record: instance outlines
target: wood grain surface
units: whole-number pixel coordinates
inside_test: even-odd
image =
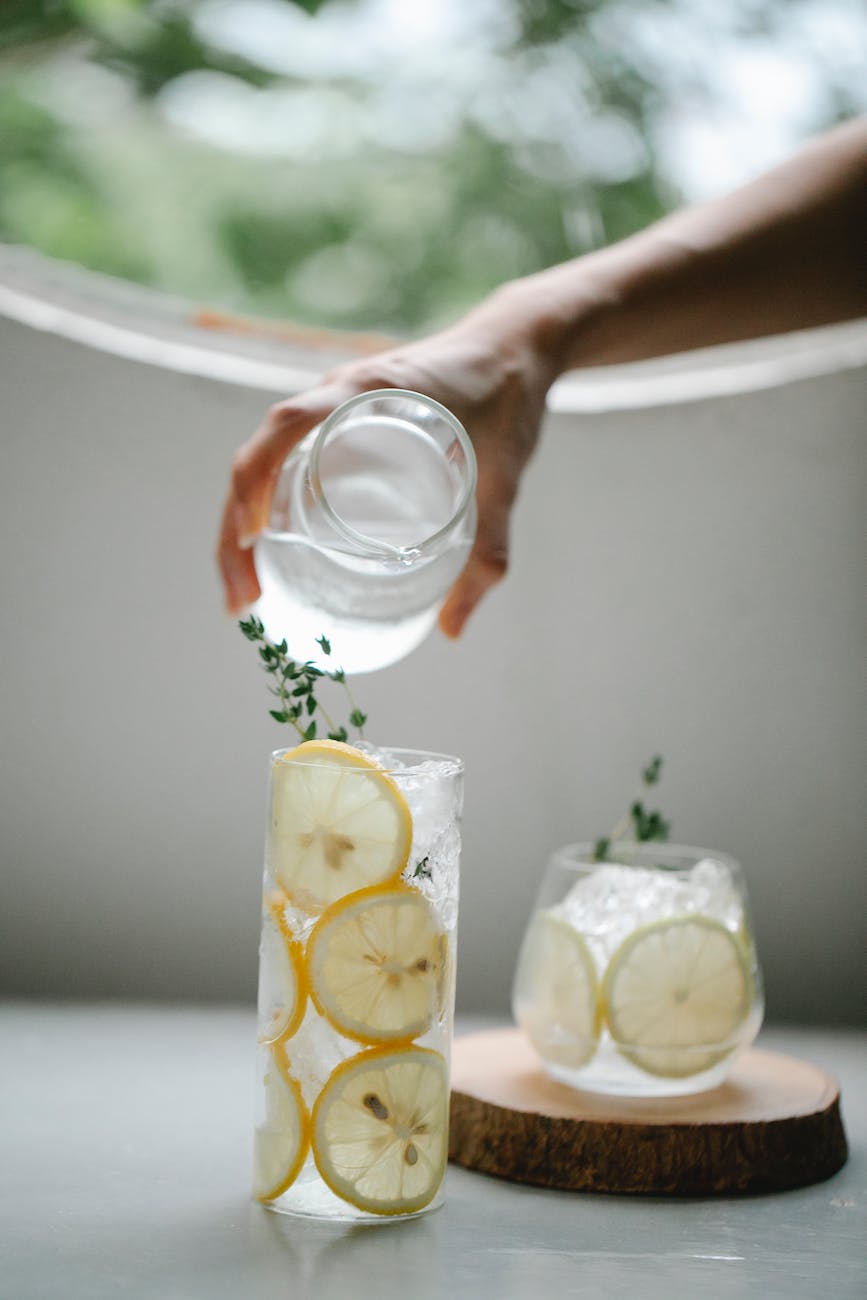
[[[452,1070],[450,1159],[466,1167],[522,1183],[569,1190],[674,1195],[710,1195],[790,1189],[827,1179],[847,1161],[847,1144],[839,1109],[839,1089],[834,1079],[817,1066],[787,1056],[754,1049],[743,1054],[726,1083],[708,1092],[674,1098],[614,1097],[574,1090],[549,1078],[523,1035],[517,1029],[496,1029],[456,1039]]]

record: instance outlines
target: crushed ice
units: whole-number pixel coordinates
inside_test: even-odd
[[[735,932],[743,922],[742,900],[729,868],[717,859],[705,858],[686,871],[671,871],[624,864],[603,864],[579,879],[562,901],[551,910],[570,922],[587,940],[597,962],[603,967],[621,942],[638,927],[677,916],[700,915],[716,920]]]

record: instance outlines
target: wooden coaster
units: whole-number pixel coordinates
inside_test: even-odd
[[[839,1088],[834,1079],[820,1068],[790,1057],[755,1049],[743,1054],[725,1084],[704,1093],[674,1098],[613,1097],[575,1090],[550,1080],[524,1036],[516,1029],[496,1029],[458,1038],[454,1045],[451,1106],[450,1159],[466,1167],[519,1182],[568,1190],[696,1196],[789,1189],[827,1179],[845,1163],[848,1151],[839,1108]]]

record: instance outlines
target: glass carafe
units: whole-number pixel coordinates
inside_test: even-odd
[[[316,638],[326,635],[333,646],[329,666],[338,665],[349,673],[372,671],[393,663],[413,650],[431,630],[443,599],[464,566],[475,535],[476,460],[468,435],[453,414],[428,397],[404,390],[386,389],[361,394],[341,405],[291,452],[275,486],[269,524],[256,543],[255,563],[263,594],[254,609],[272,641],[285,640],[294,659],[320,661],[321,651]]]

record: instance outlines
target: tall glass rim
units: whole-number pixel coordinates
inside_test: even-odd
[[[472,442],[462,424],[445,406],[424,394],[400,388],[381,388],[360,393],[342,403],[323,420],[314,440],[309,457],[309,481],[318,505],[335,530],[356,547],[372,555],[390,557],[410,555],[419,556],[432,549],[454,531],[467,515],[474,501],[477,479],[477,464]],[[464,454],[468,472],[465,485],[457,506],[448,523],[409,549],[391,546],[354,528],[335,511],[324,490],[320,470],[320,460],[326,441],[337,425],[356,407],[375,399],[411,399],[436,412],[452,430]]]
[[[708,859],[721,863],[739,880],[744,876],[741,863],[731,855],[706,846],[694,846],[664,841],[651,841],[624,844],[626,861],[622,862],[615,857],[608,862],[594,861],[596,841],[580,841],[565,845],[554,850],[549,857],[549,866],[561,868],[579,874],[586,874],[606,865],[639,866],[673,872],[689,870],[700,861]]]
[[[374,759],[380,750],[387,756],[391,756],[406,764],[400,767],[380,766],[379,771],[396,779],[407,776],[429,776],[433,778],[452,777],[462,775],[464,771],[464,761],[458,757],[434,751],[384,745],[368,753],[364,748],[360,752]],[[299,766],[320,768],[329,767],[343,772],[352,771],[344,763],[336,762],[332,764],[298,758],[292,761]],[[272,766],[294,751],[298,746],[287,746],[272,751],[270,757]],[[428,762],[436,762],[442,765],[435,771],[422,771],[422,765]],[[370,770],[362,766],[358,769],[361,774]]]

